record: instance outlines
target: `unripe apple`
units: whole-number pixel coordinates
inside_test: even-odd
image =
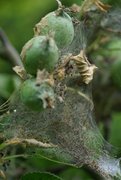
[[[67,12],[62,11],[59,13],[57,13],[56,11],[48,14],[43,18],[41,20],[37,25],[36,23],[35,30],[35,35],[45,35],[51,32],[54,32],[54,35],[56,43],[59,48],[63,48],[68,46],[72,41],[74,37],[74,29],[71,17],[66,13]]]
[[[29,108],[34,111],[41,111],[45,109],[43,108],[49,107],[49,103],[50,103],[54,101],[54,91],[52,87],[47,83],[45,82],[41,84],[40,85],[36,84],[36,80],[34,79],[29,79],[25,81],[22,85],[20,91],[20,96],[21,100],[23,103],[24,104]]]
[[[59,54],[58,49],[53,38],[46,36],[37,36],[28,41],[23,48],[21,53],[21,57],[25,68],[27,72],[28,73],[32,75],[36,75],[38,69],[42,70],[45,69],[49,72],[53,71],[55,66],[58,61],[59,57]]]

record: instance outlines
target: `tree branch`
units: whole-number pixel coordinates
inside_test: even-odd
[[[13,66],[17,66],[16,65],[24,67],[23,66],[23,64],[18,53],[9,40],[7,36],[3,30],[2,29],[1,27],[0,30],[0,39],[2,47],[1,45],[0,50],[0,57],[4,58],[8,60],[12,63]]]

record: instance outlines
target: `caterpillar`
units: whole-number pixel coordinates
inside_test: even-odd
[[[95,65],[91,64],[90,63],[87,58],[84,52],[84,50],[81,50],[79,54],[76,56],[72,56],[71,59],[72,60],[74,61],[77,67],[82,78],[82,80],[85,84],[89,84],[93,78],[93,75],[95,71],[97,68]]]

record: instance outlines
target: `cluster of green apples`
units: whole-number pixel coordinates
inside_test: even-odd
[[[37,71],[45,69],[48,73],[52,73],[54,71],[55,67],[58,62],[59,58],[59,51],[64,48],[70,45],[73,40],[74,36],[74,30],[73,23],[71,18],[64,10],[64,8],[60,7],[56,10],[57,11],[51,12],[41,19],[41,21],[35,25],[34,32],[34,37],[26,43],[22,50],[21,55],[21,56],[25,69],[28,75],[29,73],[33,78],[25,81],[22,86],[21,89],[21,98],[22,102],[33,110],[42,110],[43,108],[42,94],[48,94],[49,97],[53,96],[54,92],[52,87],[46,82],[44,82],[38,86],[37,84],[36,86],[36,79]]]

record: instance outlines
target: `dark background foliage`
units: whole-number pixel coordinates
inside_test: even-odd
[[[95,41],[92,47],[93,53],[89,51],[89,55],[94,61],[99,68],[99,73],[97,73],[97,76],[94,81],[94,88],[93,92],[95,107],[95,114],[98,125],[104,137],[111,143],[116,146],[121,147],[121,137],[120,133],[121,125],[121,93],[120,95],[121,87],[121,71],[120,73],[121,65],[121,40],[119,35],[117,40],[112,32],[111,38],[105,43],[100,43],[103,41]],[[13,45],[17,50],[20,53],[23,46],[27,41],[33,37],[33,28],[36,23],[45,15],[49,12],[57,8],[57,3],[53,0],[44,0],[46,1],[38,0],[24,0],[19,1],[13,0],[0,0],[0,26],[6,33],[9,39]],[[61,165],[57,163],[48,160],[41,157],[34,156],[28,159],[22,158],[12,161],[6,171],[13,179],[17,179],[26,172],[37,171],[47,171],[58,175],[66,180],[91,180],[98,179],[98,176],[93,172],[85,167],[81,169],[77,169],[73,167],[69,167],[65,165]],[[12,64],[6,59],[0,58],[0,104],[2,104],[5,100],[9,98],[13,91],[18,87],[20,83],[20,79],[16,76],[12,69]],[[119,0],[116,1],[110,0],[105,1],[110,4],[114,8],[121,8],[121,1]],[[82,0],[62,0],[63,4],[69,6],[74,3],[81,4]],[[118,60],[120,68],[114,69],[112,74],[112,68],[116,60]],[[16,149],[12,151],[25,151],[21,148]],[[6,169],[6,164],[3,168]],[[99,83],[99,78],[101,80]]]

